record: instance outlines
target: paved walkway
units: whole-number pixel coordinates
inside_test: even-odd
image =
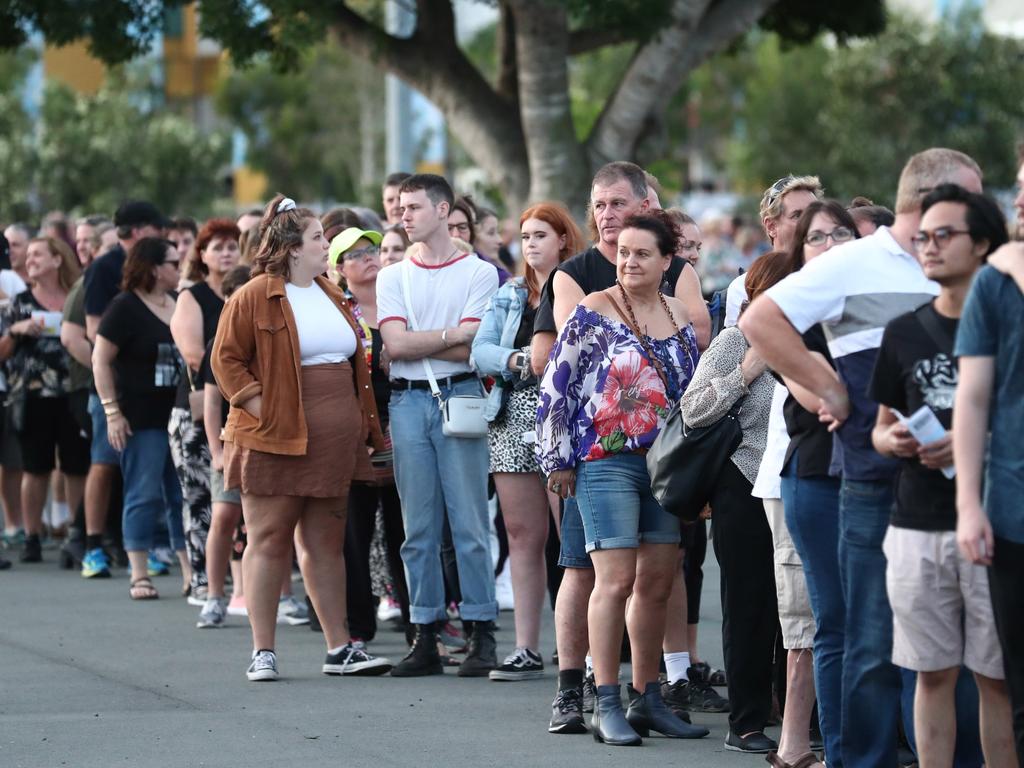
[[[175,595],[176,575],[154,580],[164,596],[159,601],[131,603],[124,571],[109,580],[88,582],[56,567],[56,553],[47,551],[44,565],[19,565],[0,575],[0,768],[183,767],[317,766],[423,768],[438,766],[556,766],[560,768],[614,766],[757,766],[764,758],[724,752],[725,715],[697,715],[694,719],[711,727],[712,735],[698,742],[649,738],[636,750],[597,745],[590,736],[552,736],[545,731],[557,674],[550,666],[543,680],[515,684],[456,678],[453,669],[444,676],[415,679],[377,678],[328,678],[318,671],[324,655],[322,636],[304,627],[279,627],[278,648],[282,680],[269,684],[249,684],[244,677],[251,642],[246,622],[233,616],[225,629],[199,631],[194,626],[197,610]],[[710,552],[706,572],[701,648],[714,665],[721,666],[717,567]],[[373,652],[397,660],[404,652],[402,636],[386,629],[372,645]],[[499,656],[512,648],[512,613],[500,614]],[[543,641],[546,658],[554,648],[550,614],[546,612]]]

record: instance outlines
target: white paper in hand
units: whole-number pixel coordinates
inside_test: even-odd
[[[921,445],[927,445],[945,437],[946,431],[933,412],[926,404],[909,416],[905,416],[895,409],[890,409],[899,421]],[[956,473],[954,465],[950,465],[940,470],[947,479],[953,479]]]

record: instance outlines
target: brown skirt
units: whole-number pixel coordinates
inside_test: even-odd
[[[243,493],[264,496],[292,496],[347,499],[359,452],[365,453],[366,434],[360,402],[356,396],[353,371],[349,362],[302,367],[301,396],[308,434],[306,454],[301,456],[279,455],[224,443],[225,484],[226,488],[240,488]]]

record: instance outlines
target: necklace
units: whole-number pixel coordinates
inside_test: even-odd
[[[651,363],[656,369],[667,390],[669,387],[669,380],[661,360],[654,352],[650,344],[649,334],[640,331],[633,308],[621,283],[616,281],[620,296],[625,306],[628,318],[638,336],[638,340],[645,354]],[[661,290],[659,288],[658,295],[661,306],[669,319],[675,331],[675,335],[684,349],[688,350],[688,344],[686,338],[677,324],[673,315]]]

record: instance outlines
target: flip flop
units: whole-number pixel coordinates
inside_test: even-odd
[[[160,597],[149,577],[141,577],[141,578],[131,581],[130,586],[129,593],[132,600],[154,600]],[[138,590],[142,594],[137,594]]]

